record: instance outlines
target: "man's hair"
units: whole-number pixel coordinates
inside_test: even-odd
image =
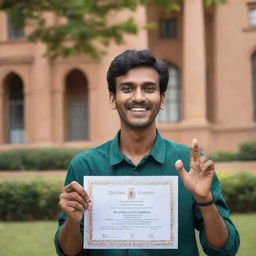
[[[114,59],[111,63],[107,73],[107,77],[108,87],[109,92],[116,93],[116,79],[118,76],[125,75],[130,69],[143,66],[147,67],[151,67],[157,71],[159,75],[160,91],[161,94],[164,94],[167,88],[169,78],[169,74],[167,66],[165,62],[154,57],[149,50],[145,49],[146,50],[127,50],[122,53],[114,58]]]

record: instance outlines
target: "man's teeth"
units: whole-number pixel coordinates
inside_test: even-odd
[[[148,110],[145,108],[132,108],[129,110],[136,112],[144,112]]]

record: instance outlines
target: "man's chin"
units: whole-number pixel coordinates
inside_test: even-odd
[[[142,129],[146,129],[150,127],[154,124],[154,121],[150,122],[131,122],[124,124],[130,128],[134,129],[138,129],[138,130]]]

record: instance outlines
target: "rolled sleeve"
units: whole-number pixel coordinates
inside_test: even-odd
[[[221,193],[221,187],[218,179],[216,175],[215,176],[212,184],[211,191],[214,195],[215,201],[216,206],[226,225],[228,230],[228,239],[224,247],[220,249],[218,248],[214,248],[207,240],[203,223],[203,219],[199,207],[195,204],[194,210],[195,224],[196,228],[200,231],[200,240],[203,250],[207,255],[214,256],[235,256],[239,248],[240,243],[240,239],[239,234],[230,218],[229,214],[229,210],[225,201]]]
[[[225,220],[226,225],[227,225],[229,236],[227,241],[224,247],[220,249],[219,248],[215,248],[209,244],[206,238],[205,230],[203,229],[200,233],[200,240],[202,247],[204,251],[207,255],[216,256],[235,256],[238,250],[240,241],[239,236],[239,235],[232,222]]]

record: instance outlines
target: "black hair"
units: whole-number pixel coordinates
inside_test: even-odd
[[[145,49],[146,50],[127,50],[122,53],[114,58],[114,59],[111,63],[107,73],[107,77],[108,87],[109,92],[116,93],[116,79],[118,76],[125,75],[129,70],[133,68],[142,66],[151,67],[157,71],[159,75],[160,89],[160,94],[164,94],[168,86],[169,74],[167,66],[165,62],[161,60],[154,57],[149,50]]]

